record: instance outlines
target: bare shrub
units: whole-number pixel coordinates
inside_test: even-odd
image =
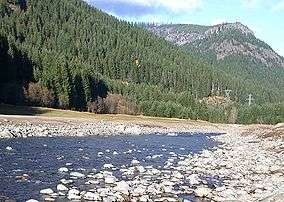
[[[27,88],[24,91],[24,96],[27,103],[27,104],[37,106],[49,107],[53,107],[55,102],[55,98],[53,92],[47,88],[43,86],[42,86],[38,83],[29,83]]]
[[[138,112],[138,110],[137,106],[133,103],[124,98],[122,95],[114,94],[109,94],[104,100],[105,105],[106,109],[106,113],[113,114],[123,114],[136,115]]]

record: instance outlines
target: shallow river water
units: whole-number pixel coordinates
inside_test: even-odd
[[[183,133],[176,136],[162,135],[157,134],[140,136],[127,136],[67,138],[68,137],[45,138],[34,138],[20,139],[0,140],[0,201],[7,199],[12,199],[18,201],[24,201],[33,198],[41,201],[40,189],[51,188],[55,190],[58,183],[66,174],[62,174],[58,173],[58,169],[62,167],[68,167],[69,170],[83,173],[96,172],[100,171],[104,164],[111,164],[119,168],[124,165],[129,166],[132,160],[136,159],[140,162],[142,166],[152,166],[158,169],[162,168],[169,157],[174,154],[180,157],[199,152],[203,150],[212,148],[218,144],[210,138],[213,134],[189,134]]]

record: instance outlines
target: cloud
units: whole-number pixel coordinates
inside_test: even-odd
[[[120,12],[119,9],[123,10],[126,7],[129,12],[129,14],[131,14],[133,9],[134,12],[138,12],[138,13],[135,14],[138,15],[142,12],[139,12],[140,11],[148,13],[155,11],[161,10],[161,9],[166,11],[169,12],[176,13],[195,10],[201,8],[202,6],[203,0],[84,0],[87,2],[91,4],[99,7],[106,8]]]
[[[283,0],[279,2],[272,7],[272,11],[275,12],[281,11],[284,10],[284,0]]]

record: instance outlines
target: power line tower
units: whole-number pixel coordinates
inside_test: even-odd
[[[212,81],[211,94],[211,96],[213,96],[215,91],[215,85]]]
[[[226,98],[230,100],[230,95],[232,91],[232,90],[227,89],[226,88],[225,93]]]
[[[253,94],[249,94],[249,98],[247,99],[249,107],[250,105],[251,107],[252,101],[254,101],[255,100],[252,95]]]

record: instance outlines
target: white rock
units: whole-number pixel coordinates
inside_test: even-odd
[[[141,202],[148,202],[149,198],[149,196],[148,195],[144,195],[140,197],[139,200]]]
[[[111,164],[104,164],[103,167],[105,169],[110,169],[115,167]]]
[[[116,182],[116,178],[113,176],[109,176],[105,177],[105,183],[108,184],[114,184]]]
[[[72,194],[69,195],[69,193],[67,197],[69,200],[79,200],[77,201],[81,200],[81,196]]]
[[[68,172],[69,171],[68,168],[64,167],[62,167],[57,170],[60,172]]]
[[[79,196],[80,193],[81,192],[75,189],[72,189],[68,191],[68,196],[66,197],[70,200],[81,200],[81,196]]]
[[[57,190],[60,191],[68,191],[68,188],[62,184],[58,184],[57,186]]]
[[[145,194],[146,190],[147,189],[143,186],[138,186],[138,187],[134,189],[132,194],[134,195],[132,196],[141,196]]]
[[[73,180],[71,180],[61,179],[60,181],[61,183],[66,185],[69,184],[73,183]]]
[[[141,163],[139,161],[134,159],[134,160],[131,161],[131,164],[134,165],[139,165]]]
[[[200,187],[196,189],[195,188],[194,192],[197,197],[205,197],[209,196],[210,192],[211,194],[211,189],[204,187]]]
[[[80,191],[76,189],[71,189],[68,191],[68,195],[79,195],[80,193]]]
[[[114,155],[118,155],[118,152],[114,151],[113,154]]]
[[[124,181],[120,181],[116,183],[116,187],[114,187],[114,191],[121,192],[123,194],[128,195],[130,190],[130,187],[128,183]]]
[[[48,197],[43,199],[45,200],[43,201],[48,202],[52,202],[56,200],[53,198]]]
[[[81,178],[84,178],[86,176],[84,174],[77,172],[72,172],[71,171],[70,176]]]
[[[5,138],[13,138],[14,137],[12,133],[8,130],[5,130],[0,132],[0,137]]]
[[[39,201],[34,199],[30,199],[25,202],[39,202]]]
[[[40,194],[44,194],[49,195],[54,193],[52,189],[49,188],[47,189],[40,190]]]
[[[200,184],[200,180],[201,181],[198,175],[197,174],[193,174],[187,177],[187,181],[188,179],[191,185],[196,185]]]
[[[137,168],[138,172],[143,173],[146,171],[144,167],[142,166],[137,166]]]
[[[13,148],[9,146],[8,147],[7,145],[6,150],[11,151],[13,150]]]
[[[100,201],[101,200],[101,196],[100,198],[99,194],[94,193],[90,192],[87,192],[84,196],[83,198],[86,200],[93,201]]]
[[[173,177],[176,178],[181,179],[185,177],[180,173],[181,172],[176,171],[173,172]]]

